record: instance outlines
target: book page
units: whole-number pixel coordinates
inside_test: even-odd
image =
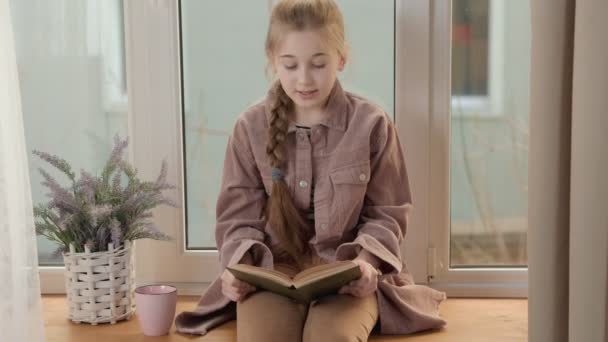
[[[339,261],[331,263],[315,266],[301,272],[296,275],[293,279],[294,283],[297,282],[302,285],[314,280],[330,274],[336,273],[344,269],[351,267],[353,263],[349,261]]]
[[[233,269],[239,270],[246,273],[251,274],[257,275],[264,278],[276,281],[276,282],[284,285],[285,286],[290,286],[292,282],[292,278],[281,272],[274,270],[264,268],[245,264],[237,264],[232,266]]]

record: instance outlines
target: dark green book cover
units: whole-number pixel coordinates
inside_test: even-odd
[[[356,279],[360,278],[361,272],[358,264],[350,261],[339,261],[334,263],[314,267],[304,271],[294,277],[295,281],[278,271],[265,269],[260,267],[242,264],[226,267],[237,279],[247,282],[257,288],[273,292],[293,299],[302,303],[308,303],[320,297],[331,294],[336,294],[341,287]],[[298,279],[298,275],[307,274],[303,279]]]

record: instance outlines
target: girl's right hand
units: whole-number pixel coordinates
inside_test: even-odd
[[[228,298],[233,301],[238,302],[246,298],[249,293],[256,291],[256,287],[253,286],[248,283],[235,278],[233,274],[229,270],[225,270],[221,276],[222,284],[222,293]]]

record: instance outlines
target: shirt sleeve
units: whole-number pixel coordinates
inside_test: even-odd
[[[380,271],[385,274],[400,273],[403,266],[400,247],[406,233],[409,213],[412,208],[412,199],[403,151],[394,124],[385,114],[384,123],[378,128],[378,132],[372,135],[378,137],[372,142],[370,158],[371,176],[366,193],[357,229],[357,234],[354,241],[341,244],[336,251],[336,260],[352,260],[364,249],[380,260]]]
[[[216,207],[216,223],[215,236],[222,270],[229,266],[239,263],[253,264],[272,269],[273,259],[271,251],[264,242],[265,234],[264,229],[266,222],[263,211],[267,198],[258,168],[255,162],[247,134],[246,123],[240,118],[235,125],[233,132],[229,138],[226,150],[221,185]]]

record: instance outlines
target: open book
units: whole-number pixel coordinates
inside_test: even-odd
[[[244,281],[260,289],[264,289],[278,294],[286,296],[303,303],[308,303],[320,297],[325,295],[338,293],[339,289],[353,280],[360,278],[361,272],[358,264],[351,261],[346,260],[315,266],[305,270],[299,273],[292,278],[281,272],[260,267],[244,264],[237,264],[226,268],[238,279]]]

